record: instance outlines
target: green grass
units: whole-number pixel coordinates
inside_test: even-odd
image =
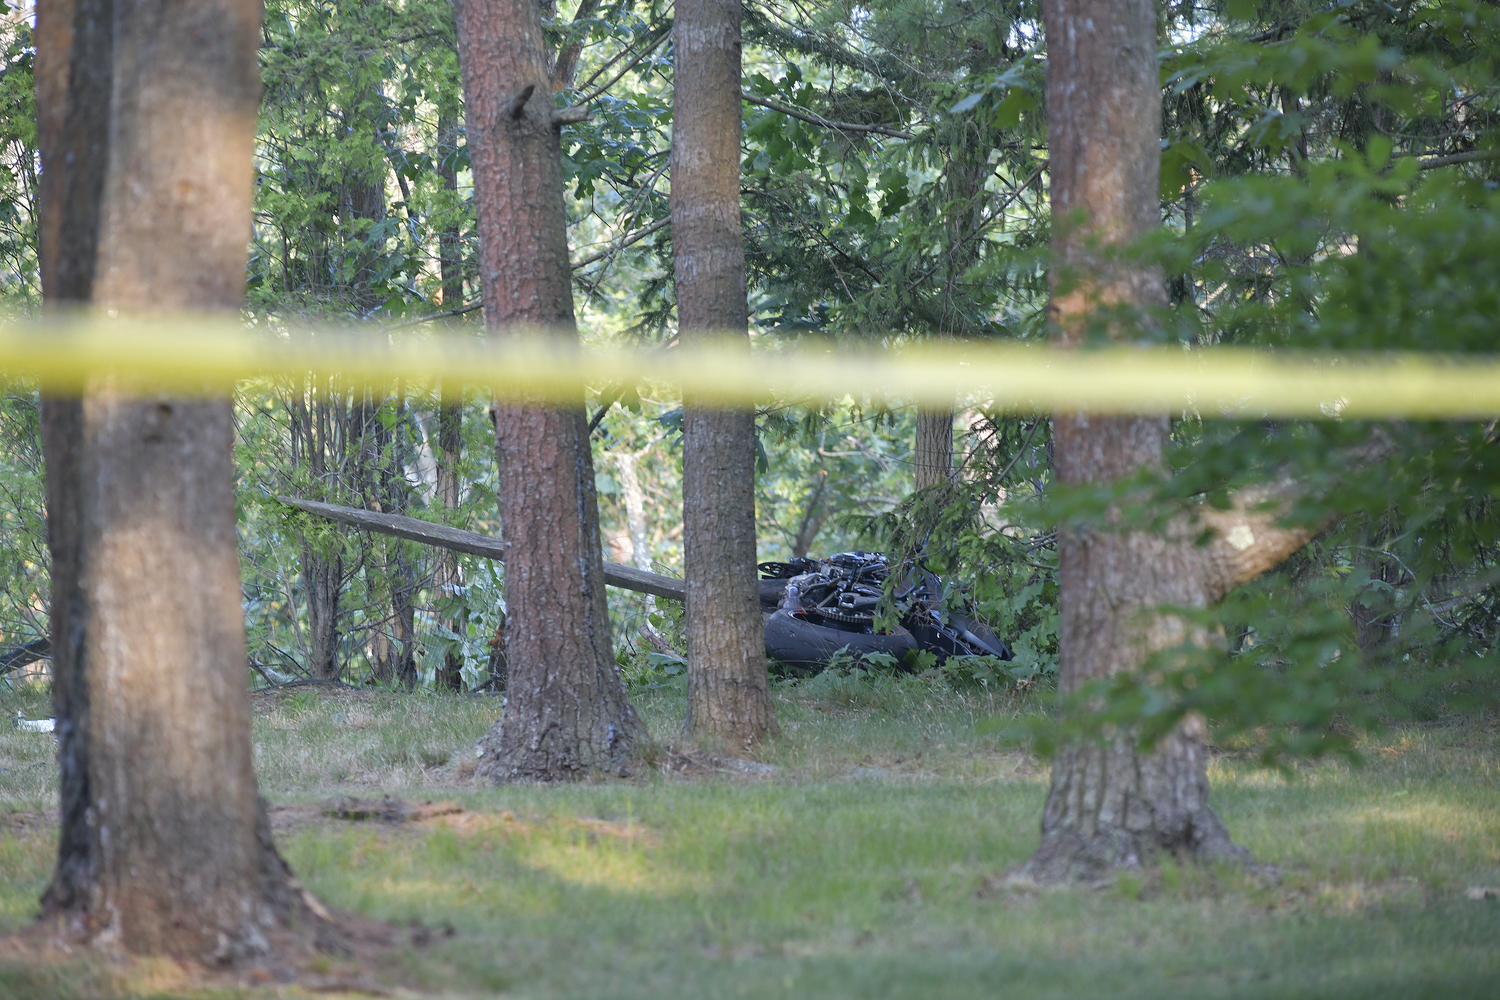
[[[329,903],[393,921],[453,926],[455,935],[397,956],[400,980],[440,995],[542,997],[1489,997],[1500,995],[1500,901],[1465,899],[1466,887],[1500,885],[1500,745],[1492,726],[1470,723],[1405,730],[1368,742],[1364,768],[1321,763],[1288,780],[1233,754],[1215,759],[1214,800],[1236,837],[1284,873],[1275,885],[1232,871],[1165,868],[1100,890],[976,894],[984,879],[1022,860],[1036,843],[1046,766],[975,731],[979,720],[1028,706],[917,680],[876,682],[844,676],[776,688],[784,739],[761,755],[771,774],[659,775],[567,787],[482,788],[444,785],[499,709],[496,699],[384,694],[283,694],[258,700],[254,736],[264,790],[274,802],[314,801],[340,794],[458,800],[466,813],[403,827],[323,820],[282,835],[283,850],[302,880]],[[28,920],[50,864],[49,834],[0,832],[0,931]],[[0,731],[0,809],[35,811],[49,796],[50,739]],[[659,742],[673,743],[683,704],[680,687],[635,691],[635,701]],[[71,980],[46,983],[0,976],[0,995],[90,995]]]

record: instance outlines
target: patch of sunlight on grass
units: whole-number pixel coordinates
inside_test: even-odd
[[[785,737],[756,754],[776,769],[760,776],[640,773],[634,779],[562,786],[443,786],[499,712],[498,699],[381,692],[283,692],[255,697],[254,737],[262,785],[273,802],[387,794],[457,801],[465,811],[398,826],[317,818],[280,836],[281,849],[305,886],[333,905],[397,923],[451,924],[458,933],[399,959],[420,990],[452,998],[727,1000],[731,997],[890,1000],[1109,997],[1114,1000],[1157,1000],[1493,996],[1500,977],[1500,900],[1468,901],[1465,886],[1500,884],[1500,738],[1480,724],[1414,727],[1361,742],[1365,767],[1333,761],[1302,766],[1289,776],[1257,767],[1248,744],[1211,762],[1212,801],[1237,839],[1283,872],[1276,882],[1235,869],[1167,864],[1100,890],[976,893],[988,878],[1023,860],[1036,846],[1048,766],[988,734],[985,719],[1016,719],[1039,710],[1030,699],[911,678],[832,676],[810,683],[776,683],[772,692]],[[28,919],[51,867],[51,840],[35,824],[50,783],[0,784],[0,809],[29,810],[25,837],[0,832],[0,927]],[[655,740],[678,747],[685,700],[680,683],[630,693]],[[15,988],[26,998],[51,996],[34,982]]]
[[[1352,811],[1348,816],[1348,822],[1376,822],[1417,828],[1430,833],[1494,830],[1497,823],[1493,811],[1460,807],[1452,804],[1429,801],[1412,801],[1408,799],[1404,804],[1382,804]]]
[[[706,883],[703,878],[653,865],[643,851],[635,850],[606,849],[598,845],[550,841],[535,844],[520,854],[522,862],[535,870],[578,885],[615,891],[628,891],[660,897],[676,894],[690,888],[702,888]]]

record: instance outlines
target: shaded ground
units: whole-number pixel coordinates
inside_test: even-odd
[[[786,739],[750,767],[670,747],[682,709],[681,690],[667,685],[632,695],[661,744],[636,779],[570,787],[477,788],[461,780],[473,743],[498,713],[497,699],[297,690],[256,697],[257,760],[284,850],[303,882],[329,904],[420,930],[418,946],[399,947],[376,979],[398,994],[413,989],[449,996],[586,997],[1490,997],[1500,980],[1500,898],[1470,898],[1469,889],[1500,886],[1500,742],[1492,726],[1473,722],[1402,731],[1371,744],[1365,769],[1320,764],[1290,782],[1229,753],[1214,763],[1215,801],[1237,838],[1284,871],[1276,885],[1231,872],[1166,869],[1149,877],[1123,877],[1112,888],[1031,894],[984,891],[986,878],[1023,859],[1036,842],[1046,767],[976,731],[983,718],[1022,709],[1008,699],[962,694],[923,681],[879,682],[833,676],[776,693]],[[0,931],[29,920],[50,865],[50,737],[0,731]],[[0,967],[0,997],[184,995],[166,969],[124,988],[97,964],[36,973]],[[10,698],[0,711],[36,716],[41,702]],[[296,995],[271,983],[249,995]]]

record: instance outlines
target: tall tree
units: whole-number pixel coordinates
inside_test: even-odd
[[[502,534],[509,548],[505,574],[508,700],[502,719],[484,741],[483,772],[495,780],[563,780],[623,766],[644,734],[640,721],[629,704],[612,649],[605,594],[593,463],[583,403],[499,400],[495,409]],[[577,347],[562,181],[559,123],[552,106],[549,64],[537,5],[523,0],[459,0],[455,3],[478,219],[481,282],[487,326],[495,339],[521,336],[525,329],[541,329],[561,347]]]
[[[687,584],[688,702],[685,728],[689,735],[748,746],[774,730],[756,582],[754,411],[685,397],[683,415],[684,457],[684,567]],[[739,0],[679,0],[675,14],[671,207],[679,331],[683,345],[714,345],[729,351],[748,349],[747,289],[740,217],[741,53]]]
[[[43,912],[98,945],[139,953],[184,954],[224,962],[265,953],[277,928],[311,915],[273,844],[252,768],[232,468],[233,428],[229,400],[140,395],[102,375],[78,399],[47,395],[43,415],[53,572],[52,643],[62,802],[58,864],[43,900]],[[143,0],[129,5],[103,0],[59,0],[38,10],[37,82],[43,179],[43,283],[48,305],[85,304],[130,315],[166,308],[235,314],[242,301],[252,185],[260,5],[252,0]]]
[[[1057,344],[1070,348],[1092,333],[1122,338],[1168,300],[1161,272],[1118,252],[1158,226],[1161,106],[1153,0],[1049,0],[1044,4],[1054,232],[1049,314]],[[1274,566],[1313,537],[1313,530],[1278,527],[1276,512],[1295,484],[1242,491],[1227,510],[1204,514],[1214,541],[1194,545],[1197,532],[1179,522],[1164,533],[1126,529],[1117,524],[1065,526],[1059,533],[1060,629],[1059,687],[1065,695],[1088,683],[1139,669],[1150,654],[1193,638],[1183,619],[1155,610],[1162,606],[1202,608],[1217,602],[1228,590]],[[1162,850],[1197,859],[1250,860],[1208,804],[1206,725],[1201,716],[1189,715],[1148,753],[1128,734],[1065,746],[1055,756],[1039,848],[1019,874],[1040,880],[1093,879],[1116,867],[1140,866]],[[1108,484],[1163,469],[1170,420],[1165,416],[1107,417],[1081,412],[1053,416],[1054,458],[1057,480],[1066,485]]]

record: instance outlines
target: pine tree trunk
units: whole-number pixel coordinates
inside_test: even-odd
[[[482,742],[481,772],[495,780],[561,780],[624,767],[645,733],[629,702],[615,662],[607,612],[592,456],[583,404],[500,402],[495,407],[502,534],[510,550],[505,564],[507,705],[500,723]],[[576,345],[558,127],[551,119],[550,82],[537,5],[523,0],[459,0],[455,3],[480,235],[481,277],[486,319],[493,338],[515,336],[521,323],[543,328],[564,347]]]
[[[53,568],[52,635],[62,792],[62,829],[57,870],[43,900],[43,913],[101,948],[232,962],[266,952],[277,929],[308,913],[270,839],[252,768],[233,487],[231,410],[228,399],[141,397],[101,376],[77,400],[45,396],[44,423]],[[132,314],[158,309],[235,311],[241,303],[252,188],[252,153],[259,84],[259,5],[241,0],[207,0],[191,7],[149,0],[118,8],[95,0],[56,0],[39,10],[37,72],[44,179],[43,284],[49,306],[80,302]]]
[[[1148,0],[1045,0],[1055,270],[1050,314],[1060,346],[1077,344],[1093,314],[1102,309],[1147,309],[1164,305],[1167,295],[1159,272],[1130,262],[1111,261],[1093,248],[1127,245],[1157,226],[1161,108],[1154,4]],[[1204,608],[1302,546],[1314,532],[1279,528],[1262,504],[1288,496],[1291,483],[1242,492],[1228,512],[1207,511],[1203,519],[1216,534],[1208,545],[1193,544],[1202,526],[1175,524],[1165,533],[1068,529],[1059,531],[1060,654],[1059,687],[1066,694],[1093,680],[1138,670],[1152,652],[1192,639],[1181,619],[1151,611],[1162,604]],[[1147,865],[1163,850],[1194,859],[1250,860],[1207,804],[1205,721],[1192,715],[1149,753],[1141,753],[1126,733],[1104,746],[1084,744],[1065,747],[1055,756],[1039,848],[1016,874],[1040,881],[1094,880],[1115,868]],[[1107,483],[1163,466],[1170,422],[1167,417],[1107,417],[1075,413],[1054,416],[1053,443],[1057,479],[1065,485]],[[1058,274],[1070,270],[1078,280],[1066,292],[1058,291]]]
[[[685,731],[690,737],[743,746],[762,740],[774,730],[757,590],[754,479],[754,411],[720,406],[684,397],[684,560],[687,591],[688,701]],[[679,0],[674,23],[675,64],[671,174],[671,206],[679,330],[683,345],[714,344],[726,350],[748,350],[747,294],[739,199],[741,115],[740,4],[735,0]]]
[[[1160,276],[1152,271],[1090,259],[1087,241],[1126,245],[1156,226],[1160,117],[1154,6],[1149,0],[1045,0],[1055,266],[1052,274],[1071,266],[1083,275],[1078,287],[1054,297],[1049,309],[1061,344],[1077,341],[1090,312],[1101,307],[1153,307],[1166,301]],[[1238,852],[1207,805],[1202,723],[1184,727],[1149,756],[1139,754],[1127,736],[1104,748],[1086,745],[1064,749],[1055,759],[1040,848],[1023,869],[1039,879],[1094,879],[1113,867],[1143,864],[1161,849],[1191,851],[1200,844],[1224,855]],[[1066,693],[1093,679],[1133,670],[1166,638],[1141,611],[1173,598],[1193,607],[1205,603],[1195,574],[1173,573],[1171,541],[1149,533],[1066,531],[1060,533],[1060,686]],[[1169,426],[1166,417],[1104,418],[1073,414],[1054,417],[1054,456],[1060,483],[1110,482],[1161,464]]]
[[[373,629],[370,644],[372,672],[377,681],[410,689],[416,685],[415,644],[415,609],[416,573],[404,541],[384,535],[372,538],[366,561],[367,575],[371,577],[374,602],[382,615]],[[403,515],[407,511],[409,488],[405,475],[406,406],[398,385],[394,426],[388,427],[382,413],[388,401],[367,393],[362,415],[361,476],[366,509]]]

